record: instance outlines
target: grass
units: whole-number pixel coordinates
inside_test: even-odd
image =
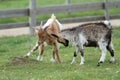
[[[34,54],[29,59],[33,61],[25,64],[10,64],[11,60],[15,57],[22,56],[24,55],[32,48],[36,41],[37,37],[35,36],[31,36],[25,35],[13,37],[0,37],[0,80],[119,80],[120,78],[120,60],[119,55],[120,57],[119,51],[120,41],[119,43],[120,37],[120,27],[118,27],[113,29],[113,42],[115,50],[115,59],[116,59],[115,63],[110,64],[108,61],[110,57],[109,53],[107,53],[107,57],[105,62],[99,67],[96,66],[97,63],[100,57],[100,53],[98,49],[96,48],[85,48],[85,59],[86,63],[83,65],[79,65],[80,61],[80,55],[78,55],[77,59],[77,63],[72,65],[69,63],[71,62],[74,50],[75,50],[70,43],[70,46],[66,48],[63,46],[60,47],[60,56],[62,60],[62,64],[52,63],[50,61],[52,50],[53,49],[49,46],[46,46],[45,48],[45,52],[44,57],[42,62],[35,61],[38,54],[38,51],[34,52]]]
[[[28,8],[29,6],[29,0],[3,0],[5,1],[0,1],[0,10],[13,9],[24,8]],[[64,13],[60,14],[56,14],[57,18],[59,19],[63,18],[76,17],[91,16],[100,15],[104,15],[104,11],[102,10],[97,10],[93,11],[79,12],[76,12],[69,14]],[[56,0],[58,1],[54,0],[36,0],[37,6],[38,7],[43,6],[47,6],[56,5],[65,4],[65,0]],[[0,18],[0,23],[7,23],[22,22],[28,22],[28,17],[16,17],[14,18]],[[71,0],[72,5],[73,4],[75,4],[82,3],[80,4],[85,3],[92,2],[96,2],[105,1],[103,0]],[[49,13],[48,15],[38,15],[36,18],[41,21],[42,20],[46,20],[50,17]],[[118,9],[111,9],[109,10],[110,14],[116,14],[120,13],[120,10]],[[113,0],[109,0],[111,1]]]
[[[0,7],[1,11],[3,9],[9,9],[22,8],[28,8],[29,6],[29,0],[3,0],[5,1],[0,1]],[[46,6],[50,5],[48,6],[53,5],[65,4],[66,0],[56,0],[58,1],[54,0],[43,0],[39,1],[41,0],[36,0],[37,7],[38,6]],[[98,0],[71,0],[71,3],[76,4],[76,3],[80,3],[93,2],[101,2]],[[105,0],[100,0],[103,1]],[[18,5],[18,3],[19,3],[19,4]]]

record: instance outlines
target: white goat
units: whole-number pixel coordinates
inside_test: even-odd
[[[71,63],[71,64],[75,63],[78,52],[80,51],[81,55],[81,60],[80,64],[84,64],[84,53],[83,48],[84,46],[89,47],[99,47],[99,48],[101,52],[101,56],[100,60],[99,60],[97,65],[99,66],[101,62],[102,63],[103,63],[105,59],[106,55],[106,49],[110,52],[111,56],[110,62],[114,62],[115,58],[114,60],[114,51],[113,46],[111,40],[112,32],[112,28],[109,22],[110,21],[103,21],[105,22],[93,23],[89,23],[77,26],[77,27],[69,29],[66,29],[62,31],[63,36],[74,44],[76,48],[76,51],[74,53],[73,59]]]

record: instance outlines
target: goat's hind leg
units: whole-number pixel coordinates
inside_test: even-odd
[[[44,46],[44,43],[42,43],[39,48],[39,54],[37,58],[38,61],[42,61],[43,59]]]
[[[58,42],[56,45],[56,48],[55,50],[55,47],[54,47],[53,48],[52,58],[50,60],[51,62],[55,62],[55,57],[56,51],[57,49],[58,51],[60,47]],[[52,46],[55,46],[55,45],[54,45]]]
[[[98,42],[99,48],[101,52],[101,57],[97,65],[97,66],[101,66],[99,65],[104,62],[106,57],[106,44],[102,42]]]
[[[108,51],[109,51],[111,56],[110,61],[110,63],[113,63],[115,61],[114,56],[114,50],[112,42],[111,41],[109,45],[106,46],[108,47],[106,47]]]
[[[54,43],[53,46],[53,50],[52,57],[50,61],[53,62],[55,62],[55,54],[57,58],[57,62],[60,63],[61,63],[61,62],[58,51],[58,47],[57,43]]]
[[[23,57],[27,57],[26,58],[28,57],[35,51],[37,50],[40,44],[39,43],[38,41],[35,46]]]
[[[55,52],[57,59],[58,63],[61,63],[61,60],[59,56],[58,47],[56,43]]]

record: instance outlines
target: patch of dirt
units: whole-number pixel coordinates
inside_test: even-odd
[[[29,58],[17,57],[13,57],[11,61],[6,64],[9,65],[20,65],[18,64],[23,65],[31,63],[34,64],[32,63],[37,63],[39,61],[35,60]]]

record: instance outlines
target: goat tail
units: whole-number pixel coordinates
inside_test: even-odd
[[[55,20],[56,18],[56,17],[53,13],[51,16],[51,19]]]
[[[105,24],[107,28],[112,29],[112,27],[109,21],[107,20],[106,19],[103,23]]]

